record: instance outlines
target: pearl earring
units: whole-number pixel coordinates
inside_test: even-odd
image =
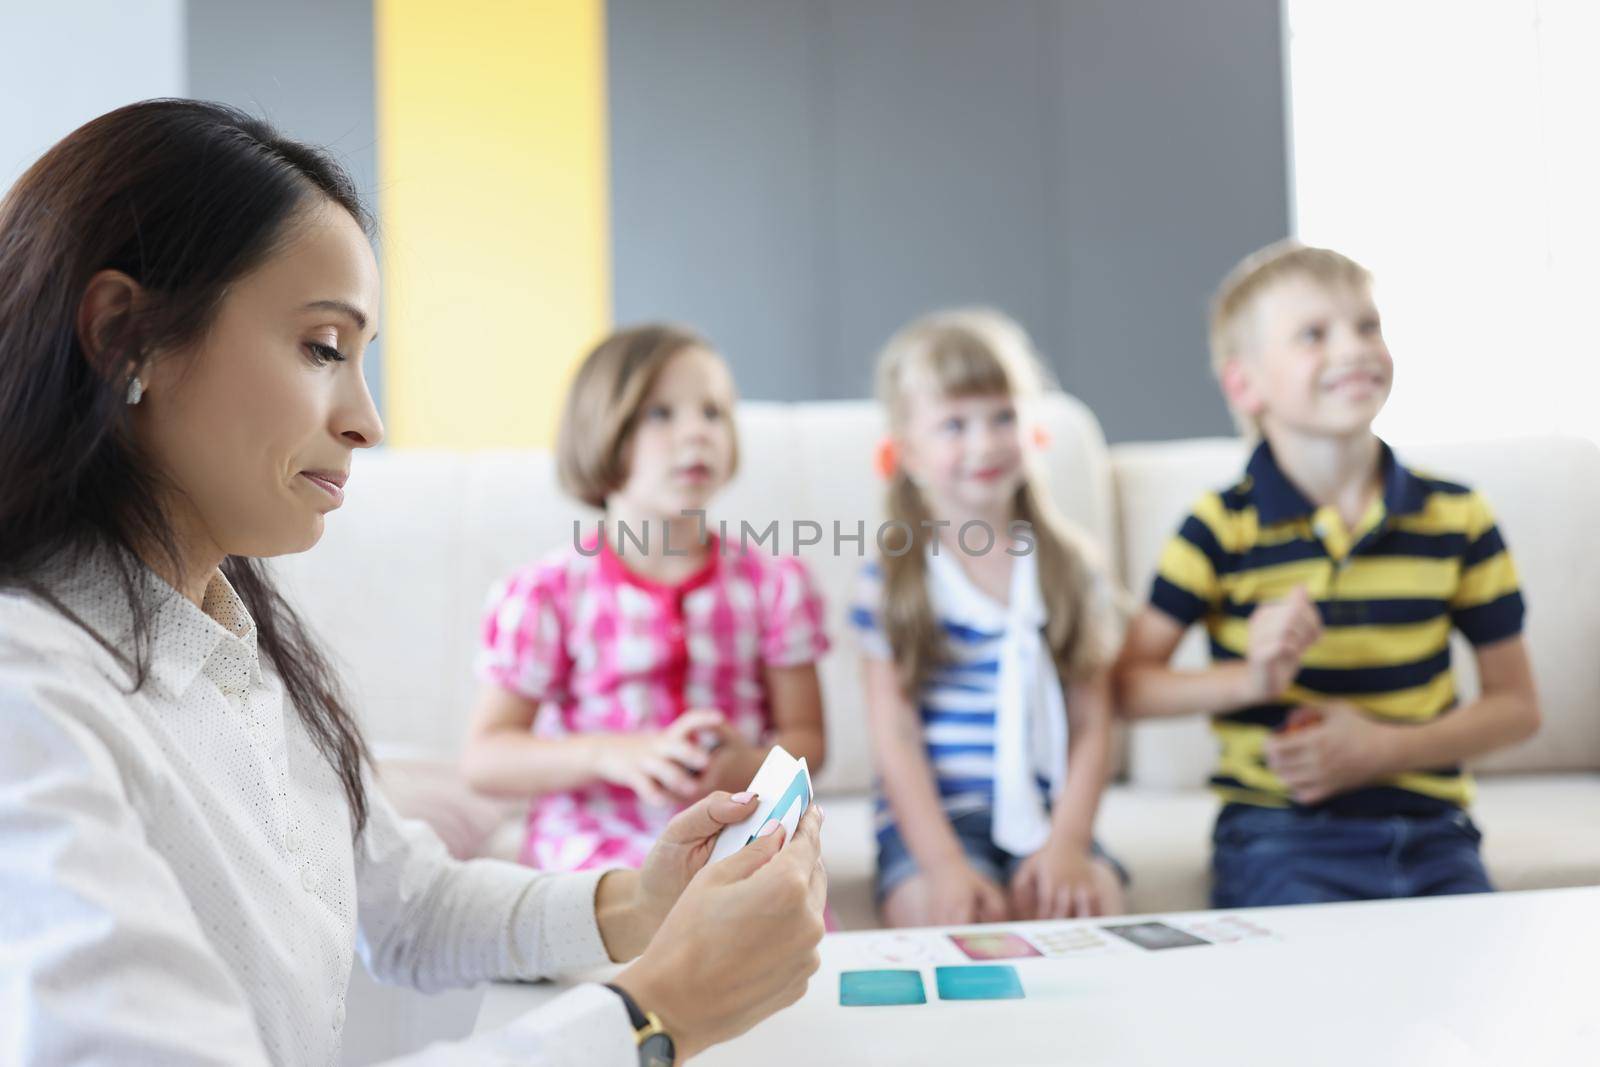
[[[130,380],[126,396],[126,403],[129,405],[136,405],[140,403],[144,392],[144,387],[142,381],[139,377],[135,376]]]

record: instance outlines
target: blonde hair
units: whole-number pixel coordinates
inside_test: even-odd
[[[1024,330],[1006,315],[987,308],[936,312],[909,323],[888,341],[877,362],[877,389],[895,439],[903,438],[910,412],[910,393],[921,390],[948,397],[1009,395],[1023,404],[1044,392],[1048,377]],[[1055,508],[1035,464],[1025,460],[1024,477],[1012,505],[1015,518],[1031,524],[1041,589],[1047,615],[1045,639],[1064,682],[1079,680],[1103,666],[1108,651],[1091,607],[1095,579],[1087,546]],[[913,531],[912,544],[900,555],[883,554],[883,626],[896,663],[903,692],[912,700],[947,656],[944,633],[929,600],[926,552],[932,536],[931,515],[920,491],[901,466],[892,473],[886,501],[889,520]]]
[[[1370,286],[1373,278],[1368,270],[1350,258],[1332,249],[1307,246],[1294,239],[1285,239],[1262,248],[1245,257],[1224,277],[1211,303],[1209,338],[1213,372],[1220,377],[1226,364],[1242,355],[1249,342],[1249,321],[1263,293],[1288,277],[1303,277],[1326,286],[1341,285]]]
[[[556,443],[557,474],[564,491],[592,507],[604,507],[607,497],[625,484],[628,474],[624,460],[625,443],[636,424],[639,410],[668,361],[690,348],[716,352],[700,334],[682,326],[656,323],[615,331],[589,352],[578,369],[566,397]],[[735,431],[730,472],[737,469],[738,445]]]

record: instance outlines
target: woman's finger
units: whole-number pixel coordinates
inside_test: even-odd
[[[675,816],[664,829],[661,840],[672,844],[691,845],[711,839],[727,826],[739,822],[751,814],[759,798],[754,793],[746,792],[732,795],[719,791],[707,796]]]
[[[825,909],[827,901],[828,885],[828,879],[824,865],[820,861],[813,869],[807,889],[807,903],[810,908],[820,913]]]
[[[794,832],[780,856],[779,861],[799,871],[809,872],[820,860],[821,851],[820,836],[824,815],[819,805],[813,803],[802,816]]]

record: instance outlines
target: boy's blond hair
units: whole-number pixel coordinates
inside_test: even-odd
[[[600,342],[583,360],[569,389],[557,437],[556,452],[558,480],[565,491],[588,505],[603,509],[607,497],[624,485],[628,476],[623,449],[637,422],[639,410],[666,364],[677,354],[692,349],[715,350],[701,335],[687,328],[670,324],[648,324],[617,331]],[[730,473],[738,467],[738,442],[734,436]]]
[[[1209,337],[1213,372],[1220,378],[1225,364],[1243,354],[1249,343],[1250,320],[1261,294],[1288,277],[1303,277],[1324,285],[1346,285],[1371,286],[1372,278],[1368,270],[1341,253],[1325,248],[1307,246],[1294,239],[1287,239],[1267,246],[1245,257],[1225,276],[1212,301]]]

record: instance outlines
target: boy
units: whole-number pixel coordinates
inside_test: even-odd
[[[1261,439],[1239,484],[1202,497],[1162,555],[1149,603],[1129,631],[1117,668],[1121,710],[1131,718],[1209,713],[1222,750],[1212,785],[1224,802],[1214,833],[1213,906],[1221,908],[1492,891],[1479,854],[1479,834],[1465,811],[1473,786],[1461,763],[1533,735],[1540,712],[1522,632],[1524,609],[1515,569],[1483,497],[1461,486],[1420,476],[1401,464],[1370,427],[1390,392],[1393,370],[1365,269],[1336,252],[1283,241],[1249,256],[1225,279],[1212,308],[1211,341],[1214,368],[1235,417],[1252,424]],[[1472,642],[1482,684],[1480,700],[1457,707],[1448,642],[1452,626]],[[1210,636],[1212,666],[1200,671],[1173,671],[1166,664],[1188,626],[1203,621]]]

